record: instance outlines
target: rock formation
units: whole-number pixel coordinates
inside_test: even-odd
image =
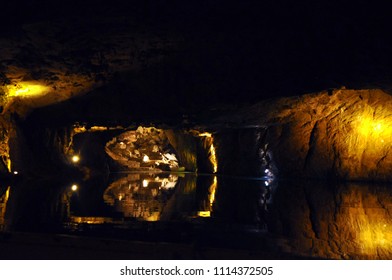
[[[267,146],[267,151],[276,174],[283,177],[337,178],[351,180],[373,180],[388,181],[392,180],[392,156],[391,152],[392,144],[391,140],[392,132],[392,97],[381,90],[358,90],[341,89],[289,98],[284,98],[262,102],[245,109],[239,113],[217,119],[217,123],[225,122],[226,126],[231,126],[233,131],[258,130],[259,143],[254,143],[254,147],[259,146],[259,162],[263,157],[263,148]],[[237,143],[243,149],[234,153],[234,157],[255,157],[256,150],[245,151],[244,146],[252,141]],[[234,135],[223,139],[221,145],[224,146]],[[259,169],[263,168],[260,162]]]

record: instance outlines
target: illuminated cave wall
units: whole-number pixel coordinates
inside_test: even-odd
[[[83,139],[82,132],[75,136],[91,151],[90,155],[94,155],[94,149],[101,149],[100,160],[105,169],[105,143],[110,156],[127,168],[152,167],[162,170],[182,170],[237,175],[264,176],[263,172],[267,168],[280,177],[335,178],[361,180],[392,181],[392,96],[380,90],[354,90],[340,89],[327,92],[264,101],[236,112],[228,116],[223,114],[212,121],[215,126],[214,130],[205,127],[203,131],[214,131],[214,134],[182,129],[137,128],[133,129],[117,128],[117,132],[107,132],[106,137],[112,140],[89,145]],[[41,125],[42,117],[34,121],[3,121],[0,150],[2,158],[2,169],[6,169],[9,156],[12,156],[12,166],[21,169],[52,174],[54,169],[62,170],[64,163],[69,164],[71,155],[80,151],[72,145],[72,127],[58,126],[48,120],[45,126]],[[92,136],[96,131],[91,130],[89,138],[95,141]],[[116,152],[110,154],[110,149],[116,146]],[[137,138],[139,134],[145,136]]]
[[[153,127],[144,127],[140,126],[134,130],[128,130],[118,135],[107,142],[105,149],[106,153],[117,163],[124,168],[128,170],[144,170],[183,171],[217,173],[217,165],[215,151],[213,144],[213,139],[211,135],[201,133],[194,131],[167,129],[161,129]]]
[[[239,126],[245,124],[249,127],[257,127],[265,131],[262,138],[257,141],[251,140],[246,141],[246,134],[239,134],[230,140],[238,148],[234,155],[236,161],[243,161],[248,149],[254,149],[253,154],[258,154],[257,147],[267,147],[272,163],[280,177],[286,177],[335,178],[361,180],[392,180],[392,96],[380,90],[354,90],[340,89],[334,91],[303,95],[302,96],[265,101],[247,108],[233,117],[229,116],[220,117],[233,125]],[[223,160],[222,155],[218,153],[218,158]],[[230,152],[224,152],[227,159]]]
[[[144,127],[140,126],[135,130],[129,130],[115,137],[106,144],[105,151],[113,160],[128,169],[147,170],[163,170],[167,171],[179,169],[179,163],[175,151],[169,142],[165,134],[164,130],[151,127]]]
[[[11,167],[11,163],[9,151],[9,133],[8,129],[5,124],[4,125],[2,121],[1,123],[0,132],[0,158],[1,156],[0,163],[0,173],[5,173],[9,171]]]

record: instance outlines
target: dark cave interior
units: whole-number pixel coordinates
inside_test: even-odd
[[[179,244],[188,242],[233,249],[228,257],[251,257],[235,250],[255,247],[257,258],[390,258],[392,254],[389,228],[392,220],[387,210],[391,197],[390,190],[382,184],[392,182],[392,124],[391,72],[392,46],[388,8],[365,1],[346,3],[339,1],[170,1],[22,1],[3,2],[0,20],[0,177],[0,231],[30,231],[75,234],[81,238],[89,235],[150,242],[174,242],[177,246],[162,247],[158,253],[141,257],[170,258]],[[251,225],[258,234],[267,228],[276,239],[247,232],[243,241],[238,238]],[[130,257],[115,248],[113,257]],[[205,258],[213,258],[215,251],[211,251]],[[99,245],[96,252],[107,250]],[[49,248],[45,256],[54,254]],[[216,257],[226,257],[221,251]],[[104,258],[102,251],[96,258]]]

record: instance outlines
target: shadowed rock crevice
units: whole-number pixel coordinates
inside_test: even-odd
[[[317,138],[318,128],[318,122],[316,121],[312,128],[309,140],[309,142],[308,147],[309,145],[308,151],[305,160],[304,170],[305,169],[309,168],[309,159],[312,158],[315,151],[316,143],[315,143]]]

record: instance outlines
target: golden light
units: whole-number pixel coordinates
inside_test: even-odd
[[[204,137],[212,137],[212,134],[207,132],[203,132],[205,133],[200,133],[199,136]]]
[[[209,217],[211,216],[211,212],[209,211],[198,211],[197,214],[199,217]]]
[[[0,196],[0,229],[1,231],[3,224],[4,226],[4,222],[8,199],[9,199],[10,187],[8,187],[5,193],[4,192],[2,196]]]
[[[213,173],[216,173],[218,170],[218,163],[216,155],[216,150],[213,143],[214,141],[212,134],[207,132],[206,132],[198,134],[201,137],[205,137],[204,145],[208,147],[209,145],[209,159],[212,165],[213,169]]]
[[[387,139],[392,136],[392,126],[390,122],[388,122],[384,119],[380,120],[376,120],[371,116],[360,116],[359,118],[358,116],[358,121],[357,130],[359,134],[360,135],[365,138],[371,138],[375,140],[380,142],[384,142],[383,140]]]
[[[368,136],[374,133],[380,133],[382,129],[381,130],[382,127],[380,123],[375,122],[370,118],[366,118],[368,117],[362,118],[360,116],[359,121],[358,128],[358,132],[363,136]]]
[[[159,220],[160,218],[160,212],[152,212],[151,215],[145,218],[146,221],[154,222]]]
[[[71,187],[72,192],[73,191],[77,191],[78,187],[76,184],[73,184]]]
[[[11,171],[11,159],[10,161],[9,157],[7,157],[6,162],[7,167],[8,171]]]
[[[50,89],[50,88],[35,81],[25,81],[23,82],[19,82],[15,84],[11,85],[7,85],[8,96],[11,97],[30,97],[42,95],[46,94]]]
[[[381,115],[375,119],[373,112],[369,112],[367,113],[363,113],[357,117],[356,121],[352,123],[352,133],[346,135],[347,150],[349,154],[362,158],[365,156],[370,159],[374,159],[374,163],[384,155],[388,153],[391,137],[392,139],[392,125],[391,118],[387,115]],[[377,165],[375,164],[371,167],[375,170],[377,169]]]
[[[95,132],[101,131],[116,130],[124,129],[124,127],[120,126],[109,127],[101,126],[93,126],[89,128],[87,128],[83,125],[81,125],[77,124],[73,126],[73,133],[75,134],[84,133],[88,131]]]
[[[374,222],[375,221],[368,221],[368,223],[361,224],[360,231],[358,237],[358,242],[362,249],[365,254],[373,255],[377,254],[378,251],[382,249],[387,251],[392,252],[392,234],[391,230],[387,228],[387,224]]]
[[[113,223],[113,219],[108,217],[88,217],[74,216],[70,216],[69,218],[70,222],[76,223],[81,224],[79,223],[94,224]]]
[[[215,194],[217,186],[217,178],[218,177],[214,176],[213,182],[210,187],[209,190],[209,194],[210,192],[209,198],[210,206],[212,206],[215,200]]]
[[[78,155],[74,155],[72,158],[72,160],[75,164],[76,163],[80,161],[80,157]]]
[[[217,178],[215,175],[212,183],[209,189],[208,200],[209,204],[208,209],[210,210],[198,211],[197,214],[200,217],[210,217],[211,215],[212,207],[214,203],[215,199],[215,195],[217,187]]]
[[[142,181],[142,186],[144,187],[148,187],[149,183],[149,181],[145,179]]]
[[[214,145],[212,144],[211,143],[210,150],[210,160],[213,166],[213,173],[216,173],[218,169],[216,154]]]

